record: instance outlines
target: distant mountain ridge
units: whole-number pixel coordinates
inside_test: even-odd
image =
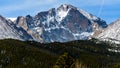
[[[23,28],[19,27],[18,28],[15,24],[14,25],[12,21],[8,20],[7,21],[4,17],[0,16],[0,39],[10,38],[22,40],[31,40],[32,38]]]
[[[112,23],[99,34],[98,35],[96,38],[103,40],[108,41],[115,43],[118,43],[119,45],[120,41],[120,19],[117,19],[116,21]]]
[[[13,35],[12,33],[17,33],[13,30],[20,31],[16,29],[17,28],[20,28],[24,30],[19,32],[24,33],[26,34],[21,35],[18,33],[14,38],[21,36],[25,37],[21,39],[28,40],[32,40],[40,42],[65,42],[75,40],[85,40],[89,38],[96,30],[106,28],[107,26],[106,22],[95,16],[83,10],[79,9],[78,8],[68,4],[64,4],[59,7],[55,9],[55,8],[50,9],[49,11],[39,12],[37,15],[33,16],[27,15],[26,17],[20,16],[18,16],[15,22],[11,22],[7,20],[9,24],[10,23],[11,23],[16,27],[15,30],[14,27],[11,32],[12,35],[8,38],[13,38],[14,34]],[[6,26],[10,26],[12,25],[8,25]],[[6,27],[5,25],[3,28]],[[20,39],[22,38],[17,38]],[[26,32],[23,32],[24,31]],[[26,35],[28,36],[25,36]]]

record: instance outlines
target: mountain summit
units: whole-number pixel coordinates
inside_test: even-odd
[[[34,40],[40,42],[65,42],[75,40],[84,40],[89,38],[94,31],[100,29],[98,28],[103,28],[107,27],[107,25],[105,21],[85,11],[71,5],[67,4],[65,4],[61,5],[61,6],[57,8],[53,8],[48,11],[40,12],[36,15],[34,16],[27,15],[26,17],[21,16],[17,17],[16,21],[13,24],[17,27],[22,28],[25,32],[26,30],[27,34],[31,36],[33,41]],[[9,26],[8,24],[7,26]],[[11,32],[13,32],[12,30]]]

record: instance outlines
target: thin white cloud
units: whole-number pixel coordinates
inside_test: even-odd
[[[103,7],[105,3],[105,0],[102,0],[99,10],[99,11],[97,15],[99,17],[102,11]]]

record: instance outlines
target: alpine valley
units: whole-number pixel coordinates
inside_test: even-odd
[[[120,19],[118,19],[114,22],[113,22],[109,25],[106,24],[106,21],[102,20],[102,19],[83,10],[73,6],[69,4],[63,4],[57,8],[53,8],[47,11],[40,12],[38,13],[34,16],[29,15],[23,16],[18,16],[16,19],[12,18],[7,18],[0,15],[0,68],[120,68]]]

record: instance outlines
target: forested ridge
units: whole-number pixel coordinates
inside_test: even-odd
[[[95,39],[89,40],[78,40],[69,42],[59,43],[61,42],[47,43],[40,43],[32,41],[22,41],[10,39],[6,39],[4,40],[0,40],[0,68],[120,68],[120,53],[112,52],[108,51],[108,48],[112,48],[111,44],[112,45],[115,45],[107,42],[99,41]]]

